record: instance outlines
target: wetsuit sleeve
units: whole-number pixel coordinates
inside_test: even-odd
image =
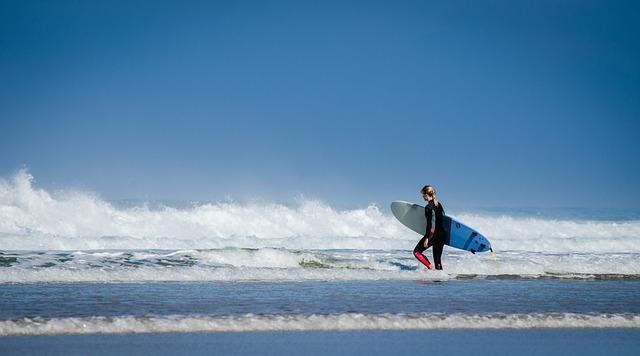
[[[432,208],[431,210],[428,206],[425,210],[425,215],[427,222],[426,234],[425,235],[429,240],[433,237],[435,230],[435,213]]]

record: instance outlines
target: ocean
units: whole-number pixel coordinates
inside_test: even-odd
[[[0,180],[0,354],[15,354],[160,354],[210,354],[212,350],[222,354],[408,354],[437,347],[440,354],[476,353],[565,354],[638,354],[640,343],[640,211],[579,209],[447,208],[448,214],[481,232],[491,241],[497,257],[445,247],[443,258],[444,271],[428,271],[410,253],[420,237],[396,221],[387,208],[375,205],[340,211],[319,200],[301,198],[291,205],[260,202],[109,202],[92,193],[76,191],[48,191],[35,187],[31,175],[22,171],[10,180]]]

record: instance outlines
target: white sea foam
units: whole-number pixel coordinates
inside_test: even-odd
[[[492,216],[462,213],[456,217],[473,227],[489,238],[494,248],[498,250],[540,252],[550,253],[573,252],[583,253],[588,252],[617,252],[621,253],[630,252],[640,252],[640,221],[606,221],[570,220],[514,217],[501,215],[497,216]]]
[[[198,204],[185,208],[164,206],[153,208],[146,204],[125,208],[117,207],[93,194],[75,191],[51,192],[35,187],[31,175],[23,170],[10,179],[0,181],[0,250],[185,249],[217,249],[227,247],[254,248],[269,247],[295,249],[355,249],[406,250],[412,248],[419,236],[401,225],[392,216],[373,204],[364,209],[338,210],[318,200],[301,200],[293,207],[272,203],[245,203],[225,202]],[[496,250],[559,253],[640,253],[640,221],[567,220],[546,218],[532,218],[498,215],[471,214],[463,212],[455,216],[488,237]]]
[[[100,268],[80,270],[57,268],[35,269],[9,269],[0,274],[0,283],[30,283],[53,282],[66,283],[107,282],[111,283],[124,282],[156,282],[179,281],[183,282],[224,281],[240,282],[245,281],[279,282],[284,281],[315,281],[348,280],[446,280],[451,277],[444,272],[406,271],[402,273],[395,271],[386,271],[346,269],[326,269],[320,268],[304,269],[262,268],[258,269],[246,267],[234,268],[219,268],[215,269],[199,267],[141,267],[143,268],[98,269]]]
[[[211,248],[234,247],[343,248],[391,248],[416,237],[389,216],[384,214],[374,205],[361,209],[338,211],[322,202],[314,200],[301,200],[295,208],[278,204],[238,203],[227,202],[202,204],[182,209],[165,206],[155,209],[144,205],[128,208],[118,208],[92,194],[71,191],[52,193],[33,187],[33,177],[25,171],[21,171],[11,180],[0,181],[0,250],[31,250],[44,249],[53,250],[133,248]]]
[[[455,314],[399,314],[367,315],[354,313],[333,315],[255,315],[251,314],[240,316],[182,316],[178,315],[155,317],[136,317],[130,316],[112,317],[60,318],[55,319],[37,318],[27,318],[16,320],[0,321],[0,336],[110,333],[207,332],[304,331],[342,330],[410,330],[451,329],[521,329],[544,328],[640,328],[640,314],[578,314],[568,313],[546,314],[499,314],[477,315]]]
[[[216,250],[187,250],[165,251],[149,250],[133,251],[17,252],[0,254],[0,283],[81,282],[153,282],[176,281],[297,281],[322,280],[443,280],[474,277],[523,278],[561,278],[640,279],[640,254],[554,254],[507,252],[499,254],[495,261],[487,255],[475,255],[447,248],[444,254],[444,271],[427,271],[408,251],[350,250],[293,250],[266,248],[260,249],[242,249],[228,248]]]

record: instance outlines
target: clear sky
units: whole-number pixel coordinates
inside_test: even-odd
[[[435,185],[442,201],[458,206],[604,206],[637,207],[640,194],[640,3],[633,1],[133,1],[0,1],[0,175],[6,178],[26,166],[41,187],[59,189],[71,187],[93,191],[107,199],[242,200],[258,198],[284,203],[301,194],[339,206],[362,206],[374,201],[384,207],[392,200],[419,200],[418,188],[427,183]]]

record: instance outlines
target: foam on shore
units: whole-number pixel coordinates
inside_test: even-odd
[[[138,333],[185,332],[249,332],[272,331],[314,331],[335,330],[339,331],[358,330],[421,330],[444,329],[488,329],[609,328],[640,328],[640,314],[581,314],[567,313],[545,314],[499,314],[477,315],[455,314],[448,315],[434,314],[398,314],[368,315],[351,313],[335,315],[257,315],[249,314],[241,316],[185,316],[177,315],[158,317],[135,317],[129,316],[113,317],[63,318],[27,318],[16,320],[0,321],[0,336],[32,335]]]

